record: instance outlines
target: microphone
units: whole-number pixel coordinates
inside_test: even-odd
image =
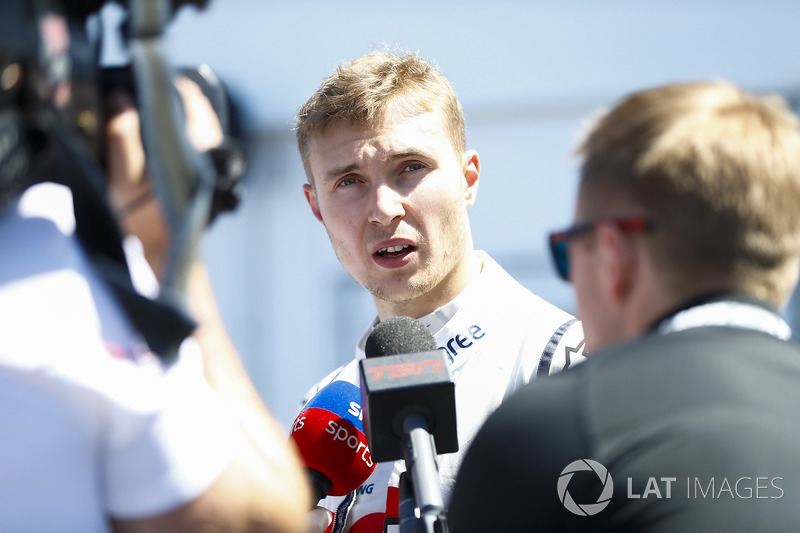
[[[398,316],[389,318],[379,323],[373,330],[368,337],[365,344],[365,352],[366,358],[372,358],[389,355],[406,354],[437,350],[435,339],[428,329],[418,320],[405,316]]]
[[[403,458],[402,440],[404,435],[403,424],[405,418],[412,414],[422,416],[440,454],[458,451],[454,385],[449,366],[428,329],[416,319],[400,315],[380,322],[368,336],[365,346],[366,359],[360,361],[361,392],[364,409],[366,434],[373,460],[377,462],[396,460]]]
[[[358,387],[346,381],[334,381],[324,387],[306,404],[293,423],[290,438],[296,445],[309,473],[318,501],[327,496],[343,496],[353,491],[369,477],[375,468],[363,429],[360,391]]]
[[[409,317],[393,317],[379,323],[370,334],[365,345],[366,358],[360,361],[360,381],[367,439],[375,461],[405,459],[406,471],[401,476],[401,532],[447,533],[448,529],[436,461],[437,447],[442,454],[458,451],[454,384],[449,365],[428,329],[418,321]],[[416,507],[420,513],[413,512]]]

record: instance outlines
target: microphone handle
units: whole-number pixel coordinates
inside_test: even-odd
[[[419,509],[420,515],[416,530],[420,533],[447,533],[448,529],[445,517],[445,512],[439,479],[434,439],[429,430],[425,418],[418,414],[408,414],[403,421],[403,453],[407,472],[410,472],[416,504]]]
[[[418,520],[415,513],[416,505],[413,489],[413,483],[409,476],[409,472],[407,471],[400,474],[398,490],[399,496],[399,503],[398,507],[399,513],[399,523],[400,533],[414,533]]]
[[[310,479],[312,487],[312,498],[314,498],[312,502],[312,508],[317,506],[320,500],[326,497],[331,489],[333,484],[331,479],[321,472],[313,468],[305,467]]]

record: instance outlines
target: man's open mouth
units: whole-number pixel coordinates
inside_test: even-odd
[[[376,254],[382,257],[392,258],[401,256],[414,250],[416,248],[411,245],[397,245],[380,249]]]

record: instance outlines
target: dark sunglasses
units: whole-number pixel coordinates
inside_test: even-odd
[[[621,219],[604,219],[578,224],[565,230],[553,232],[549,236],[549,246],[556,270],[560,277],[566,281],[570,281],[570,267],[568,249],[568,244],[571,239],[581,235],[595,230],[598,224],[602,223],[611,224],[624,231],[634,233],[642,233],[650,231],[654,228],[654,223],[650,220],[639,218],[625,218]]]

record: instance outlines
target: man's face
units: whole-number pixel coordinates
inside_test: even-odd
[[[570,263],[570,281],[574,288],[577,306],[577,315],[582,321],[587,346],[593,351],[598,350],[608,342],[603,339],[608,317],[601,287],[600,274],[597,265],[597,253],[595,237],[592,233],[577,237],[567,245]],[[582,221],[576,215],[576,224]]]
[[[309,144],[309,161],[314,185],[305,185],[304,190],[313,213],[325,226],[337,256],[347,271],[374,296],[378,308],[402,308],[406,314],[423,315],[446,303],[461,291],[469,282],[472,244],[466,209],[474,202],[478,182],[479,164],[476,152],[456,155],[438,112],[409,116],[390,114],[374,127],[335,124],[323,134],[311,138]]]
[[[568,243],[568,250],[570,266],[570,281],[574,288],[577,305],[577,317],[582,320],[587,349],[593,352],[617,343],[625,338],[625,321],[622,303],[614,298],[615,286],[620,276],[617,252],[614,246],[610,245],[601,228],[576,237]],[[590,195],[580,193],[573,224],[613,218],[597,214],[602,211],[593,207]],[[620,208],[620,212],[626,212],[625,208]]]

